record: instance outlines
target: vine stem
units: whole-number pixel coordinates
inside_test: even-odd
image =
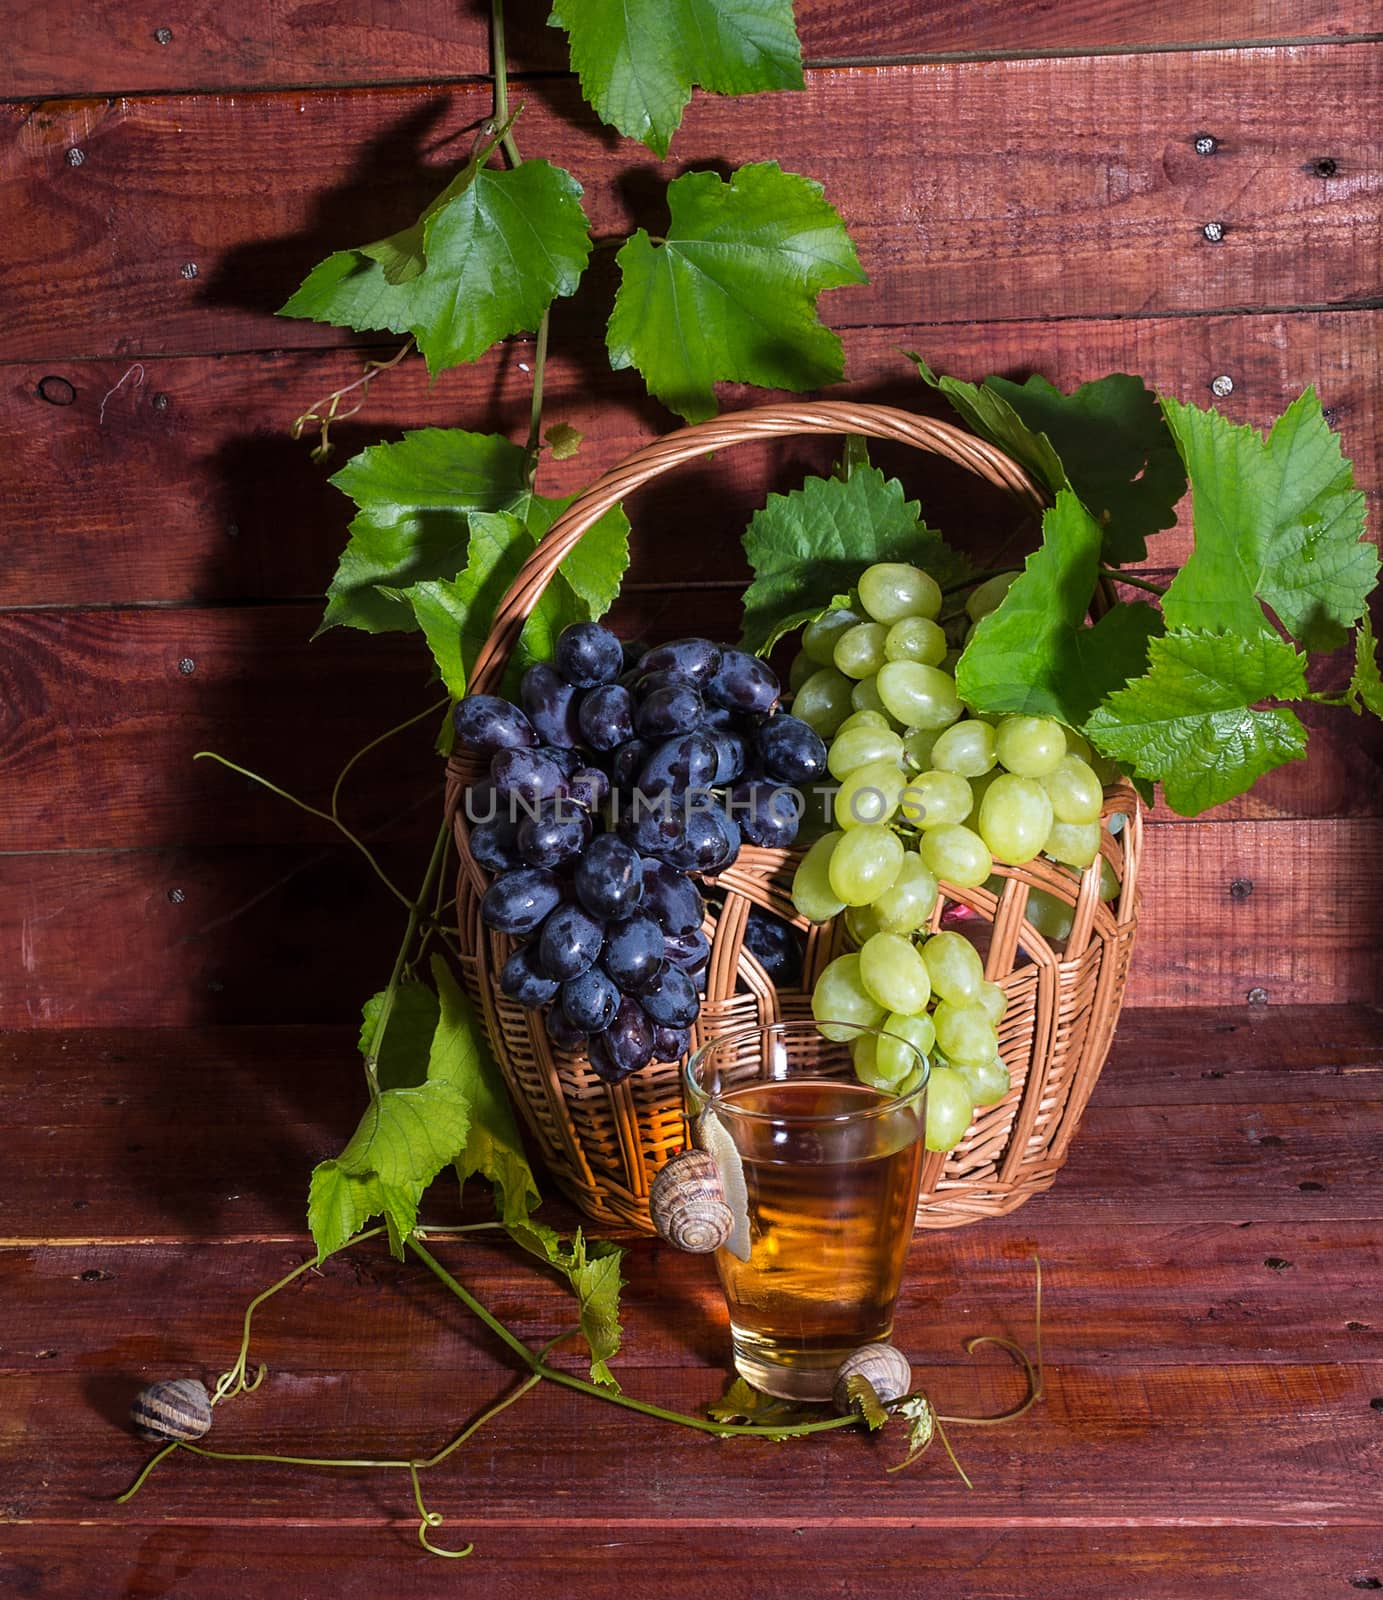
[[[1100,570],[1101,576],[1111,581],[1127,585],[1160,596],[1166,595],[1166,587],[1118,570],[1102,566]]]

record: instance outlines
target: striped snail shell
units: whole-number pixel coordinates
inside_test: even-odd
[[[836,1372],[832,1395],[834,1405],[841,1415],[850,1415],[852,1408],[847,1390],[848,1379],[860,1374],[869,1381],[881,1401],[890,1401],[907,1395],[911,1389],[912,1373],[908,1360],[896,1347],[886,1343],[871,1343],[858,1348],[842,1361]]]
[[[185,1378],[156,1382],[142,1391],[131,1406],[131,1417],[136,1433],[150,1442],[193,1441],[205,1435],[211,1426],[212,1416],[210,1400],[205,1386],[199,1380]]]
[[[734,1215],[725,1200],[722,1183],[714,1159],[703,1150],[690,1150],[673,1157],[656,1176],[650,1192],[650,1214],[658,1235],[678,1248],[693,1253],[710,1253],[725,1244],[734,1230]]]

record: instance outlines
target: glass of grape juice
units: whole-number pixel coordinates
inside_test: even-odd
[[[869,1087],[855,1078],[851,1045],[878,1030],[831,1023],[838,1040],[825,1039],[814,1021],[789,1021],[726,1034],[693,1053],[685,1068],[685,1092],[693,1142],[714,1157],[735,1222],[731,1237],[714,1253],[729,1312],[735,1367],[754,1388],[782,1398],[812,1401],[830,1398],[836,1369],[845,1356],[863,1344],[889,1339],[906,1254],[913,1230],[923,1153],[927,1062],[919,1053],[920,1082],[901,1098]]]

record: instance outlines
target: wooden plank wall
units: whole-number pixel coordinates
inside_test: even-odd
[[[358,0],[190,2],[169,15],[108,0],[3,0],[0,78],[0,439],[0,1026],[342,1020],[382,978],[400,926],[392,902],[325,826],[191,755],[213,747],[321,803],[342,756],[427,699],[426,667],[412,641],[342,635],[307,643],[346,522],[346,504],[286,432],[293,415],[358,372],[364,344],[325,328],[273,319],[272,310],[325,252],[394,229],[431,195],[489,105],[484,7],[462,0],[381,9]],[[901,349],[968,377],[1039,370],[1066,386],[1117,368],[1141,372],[1163,390],[1205,404],[1215,377],[1231,378],[1230,415],[1263,424],[1309,381],[1318,385],[1376,511],[1380,484],[1380,55],[1377,12],[1366,0],[1191,0],[1172,8],[1125,0],[964,0],[858,7],[799,0],[808,90],[738,102],[696,96],[668,163],[608,135],[580,105],[542,5],[510,7],[524,152],[560,160],[581,176],[597,234],[657,223],[661,181],[692,163],[773,158],[822,180],[858,241],[871,283],[822,304],[846,344],[848,394],[926,407]],[[1376,1000],[1383,740],[1347,715],[1314,716],[1312,760],[1192,824],[1158,813],[1150,831],[1145,929],[1130,998],[1146,1004]],[[708,466],[641,500],[622,621],[652,634],[736,627],[743,517],[771,483],[788,483],[813,452],[789,448]],[[611,286],[606,256],[554,324],[547,413],[586,432],[580,457],[551,471],[548,487],[571,489],[674,420],[606,366],[594,326]],[[379,382],[364,416],[338,430],[341,454],[423,422],[521,430],[528,394],[523,340],[431,386],[416,365]],[[411,876],[439,800],[427,724],[361,766],[346,808],[390,868]],[[889,458],[960,542],[981,540],[1003,509],[948,477]],[[1157,542],[1150,569],[1172,565],[1188,548],[1184,527]],[[727,407],[763,397],[727,388]]]

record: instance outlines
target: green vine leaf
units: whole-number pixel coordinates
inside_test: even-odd
[[[1102,531],[1074,492],[1062,489],[1043,519],[1043,541],[996,610],[981,620],[957,665],[956,678],[961,698],[981,712],[1009,712],[1053,718],[1078,729],[1106,695],[1146,669],[1149,640],[1163,629],[1157,610],[1142,602],[1115,605],[1093,626],[1086,621],[1097,580]]]
[[[1355,635],[1355,667],[1347,690],[1348,702],[1357,715],[1366,709],[1383,719],[1383,677],[1380,673],[1370,615],[1365,611]]]
[[[1275,423],[1266,439],[1255,428],[1233,424],[1217,413],[1164,398],[1162,405],[1191,481],[1196,547],[1164,596],[1162,608],[1170,628],[1229,630],[1248,636],[1276,635],[1259,602],[1271,608],[1286,629],[1309,651],[1336,649],[1360,615],[1378,576],[1379,552],[1364,540],[1364,495],[1354,487],[1352,468],[1325,419],[1315,389],[1308,388]]]
[[[568,32],[572,69],[578,74],[583,94],[601,119],[665,157],[694,85],[716,93],[736,95],[803,88],[801,53],[790,0],[556,0],[548,22]]]
[[[924,381],[944,394],[974,432],[1009,452],[1053,493],[1070,488],[1091,513],[1102,532],[1101,559],[1112,566],[1146,559],[1148,536],[1175,523],[1175,509],[1186,488],[1186,473],[1155,396],[1139,377],[1117,373],[1083,385],[1068,395],[1038,375],[1020,385],[993,375],[977,386],[951,377],[938,377],[918,354],[909,353]]]
[[[774,1425],[795,1426],[820,1419],[820,1412],[791,1401],[768,1395],[754,1388],[743,1378],[737,1377],[730,1385],[723,1397],[706,1407],[709,1420],[724,1424],[763,1424],[769,1437],[774,1437],[771,1430]]]
[[[1162,782],[1166,802],[1182,815],[1193,816],[1248,789],[1264,772],[1305,755],[1306,733],[1295,714],[1287,708],[1253,709],[1261,700],[1292,700],[1307,694],[1303,656],[1276,635],[1245,638],[1231,634],[1181,629],[1151,641],[1149,672],[1113,694],[1092,715],[1083,729],[1100,751],[1130,765],[1142,777]]]
[[[506,1224],[511,1237],[529,1253],[552,1266],[565,1277],[578,1299],[580,1327],[591,1352],[591,1380],[618,1391],[620,1387],[608,1364],[618,1352],[622,1338],[622,1328],[619,1321],[619,1296],[624,1283],[620,1271],[623,1249],[604,1241],[585,1241],[580,1228],[568,1244],[550,1226],[531,1220]]]
[[[921,522],[918,502],[906,500],[901,484],[870,465],[856,465],[847,478],[808,478],[799,490],[771,496],[750,522],[742,541],[754,576],[744,598],[743,642],[746,648],[765,655],[780,637],[823,614],[837,596],[848,592],[858,579],[861,568],[877,561],[908,561],[925,568],[944,586],[965,577],[967,563]]]
[[[868,1377],[862,1373],[854,1373],[846,1380],[846,1391],[848,1403],[863,1418],[869,1431],[876,1431],[884,1426],[889,1419],[889,1414],[885,1409],[874,1386]]]
[[[712,172],[687,173],[667,185],[670,223],[665,241],[657,245],[642,228],[628,239],[616,257],[621,279],[606,335],[612,368],[637,367],[651,393],[690,422],[715,413],[714,382],[735,381],[799,392],[838,380],[844,371],[840,339],[820,322],[815,305],[822,290],[867,281],[844,225],[817,182],[783,171],[775,162],[738,168],[728,183]]]
[[[316,267],[279,313],[361,330],[412,332],[432,374],[478,358],[493,344],[516,332],[535,329],[554,299],[573,294],[586,267],[590,249],[589,225],[580,202],[581,186],[569,173],[542,160],[531,160],[511,169],[490,169],[473,160],[416,223],[384,240],[356,249],[337,252]]]
[[[376,1081],[381,1089],[415,1086],[425,1080],[430,1044],[437,1030],[440,1015],[438,997],[427,985],[417,982],[401,982],[396,989],[380,1051],[375,1063]],[[368,1061],[373,1055],[375,1038],[386,992],[381,991],[369,999],[362,1008],[362,1024],[358,1045],[361,1055]]]

